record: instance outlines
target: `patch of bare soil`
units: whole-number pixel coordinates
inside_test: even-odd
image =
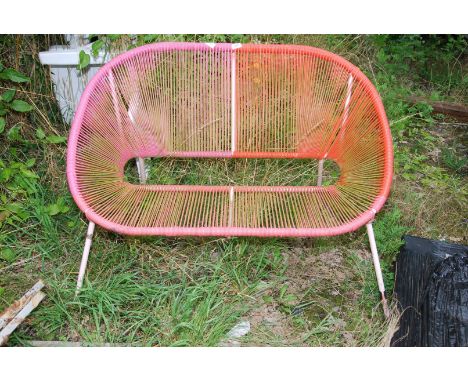
[[[282,338],[286,338],[290,335],[291,329],[288,323],[288,317],[283,313],[279,310],[279,306],[276,304],[264,304],[252,311],[249,315],[249,319],[251,323],[252,328],[255,328],[263,324],[273,335],[278,336]]]
[[[311,335],[325,331],[337,336],[340,344],[348,346],[355,346],[357,342],[353,333],[346,330],[347,305],[355,304],[360,294],[358,289],[349,287],[349,283],[356,282],[356,275],[346,260],[346,254],[340,249],[335,249],[318,253],[313,249],[300,246],[292,248],[283,254],[287,266],[284,276],[273,285],[267,286],[257,297],[253,308],[244,319],[250,321],[251,327],[251,333],[242,342],[243,346],[271,345],[276,346],[307,346]],[[370,254],[362,250],[355,250],[358,256],[366,259],[370,258]],[[295,325],[295,320],[301,320],[301,325]]]

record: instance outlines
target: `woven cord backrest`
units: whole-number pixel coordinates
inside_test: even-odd
[[[70,133],[67,172],[71,191],[81,209],[88,211],[97,200],[103,207],[100,213],[115,207],[108,219],[122,215],[115,206],[131,211],[129,192],[138,192],[124,185],[123,176],[124,165],[130,158],[154,156],[203,157],[308,158],[335,160],[341,172],[334,196],[330,200],[337,222],[350,221],[368,211],[373,214],[381,208],[389,192],[392,174],[392,151],[391,138],[383,107],[377,92],[370,82],[358,69],[342,58],[322,50],[308,47],[268,45],[254,45],[234,46],[230,44],[160,43],[137,48],[114,59],[101,69],[85,90]],[[114,207],[105,205],[106,200],[113,200]]]

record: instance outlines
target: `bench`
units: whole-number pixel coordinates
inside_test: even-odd
[[[392,140],[383,105],[375,88],[359,69],[341,57],[320,49],[302,46],[280,45],[180,43],[157,43],[136,48],[118,56],[105,65],[86,87],[75,115],[68,142],[67,177],[74,200],[90,222],[77,283],[77,291],[82,285],[95,224],[123,235],[309,237],[339,235],[367,226],[381,297],[385,304],[384,288],[371,221],[384,204],[390,190],[393,168]],[[267,185],[147,184],[147,160],[151,158],[201,158],[309,160],[317,165],[317,185]],[[323,161],[333,161],[339,168],[339,177],[334,184],[322,185]],[[133,184],[124,177],[128,161],[136,161],[141,184]]]

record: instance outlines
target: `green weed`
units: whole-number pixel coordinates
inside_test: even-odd
[[[391,210],[384,213],[379,214],[373,225],[377,244],[380,257],[390,263],[395,259],[395,257],[403,243],[402,237],[407,232],[408,228],[402,225],[401,221],[402,217],[401,211],[397,207],[393,207]]]

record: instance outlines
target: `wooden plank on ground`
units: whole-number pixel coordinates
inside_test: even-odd
[[[0,333],[0,346],[3,346],[7,341],[11,333],[15,330],[17,326],[21,324],[28,315],[35,309],[45,296],[43,292],[39,291],[31,297],[29,301],[20,311],[5,327]]]
[[[60,341],[38,341],[34,340],[27,343],[33,347],[123,347],[138,346],[136,345],[129,344],[123,343],[92,343],[82,342]]]
[[[16,301],[10,306],[3,311],[0,315],[0,330],[2,330],[18,313],[29,301],[32,297],[44,287],[44,282],[40,279],[34,286],[23,295],[20,299]]]

